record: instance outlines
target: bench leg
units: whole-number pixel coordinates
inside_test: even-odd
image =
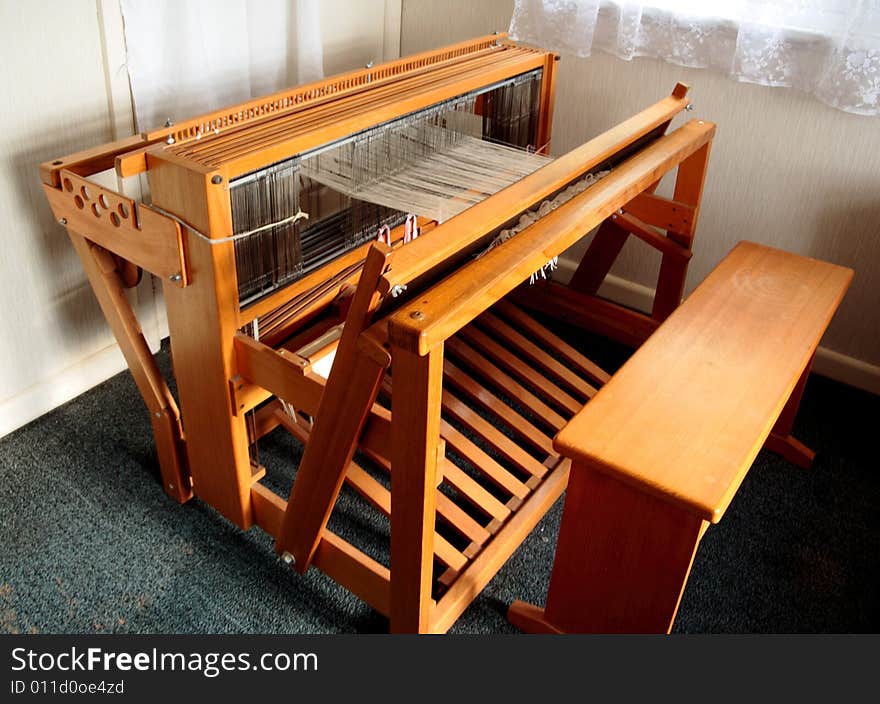
[[[804,390],[812,365],[812,358],[805,368],[785,406],[764,444],[764,448],[777,454],[793,464],[808,470],[811,466],[816,453],[792,436],[791,432]]]
[[[611,477],[576,464],[572,466],[545,610],[521,602],[513,602],[507,618],[522,630],[536,633],[667,633],[671,629],[699,541],[708,523],[693,514],[624,484]]]

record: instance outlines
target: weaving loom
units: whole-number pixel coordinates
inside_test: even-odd
[[[66,228],[150,412],[165,492],[182,503],[195,494],[243,530],[256,525],[274,536],[279,554],[300,573],[315,565],[389,618],[394,632],[446,632],[565,489],[569,463],[552,450],[551,439],[609,377],[607,373],[544,327],[528,310],[544,311],[627,343],[642,342],[680,302],[714,125],[693,120],[666,136],[669,121],[687,106],[686,87],[567,154],[549,159],[556,56],[493,35],[334,77],[44,164],[40,170],[54,215]],[[659,250],[662,261],[653,313],[644,316],[594,296],[629,233]],[[163,280],[179,405],[159,372],[124,293],[144,269]],[[326,528],[344,482],[390,521],[390,564],[383,564]],[[257,441],[281,425],[305,445],[288,498],[263,485]],[[557,256],[596,227],[600,226],[569,287],[543,279]],[[122,178],[147,173],[151,203],[136,202],[88,178],[111,167]],[[653,193],[663,175],[679,167],[673,199]]]

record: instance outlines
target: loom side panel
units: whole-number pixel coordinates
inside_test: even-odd
[[[61,220],[91,241],[156,275],[165,278],[181,274],[180,282],[184,282],[182,243],[179,226],[173,221],[159,215],[145,206],[136,206],[134,201],[69,173],[63,180],[69,188],[55,188],[43,184],[43,188],[56,219]],[[90,193],[92,202],[82,197],[82,193]]]

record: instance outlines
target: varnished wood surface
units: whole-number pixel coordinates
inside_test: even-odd
[[[178,406],[148,346],[130,303],[125,295],[116,262],[109,252],[85,239],[72,228],[68,228],[71,241],[78,254],[103,313],[114,334],[148,410],[154,434],[164,491],[181,504],[192,498],[191,482],[186,459]]]
[[[626,161],[611,173],[512,238],[459,268],[455,273],[401,308],[390,321],[389,334],[394,343],[424,353],[434,345],[451,336],[529,277],[532,273],[580,239],[586,233],[666,173],[711,141],[716,127],[711,123],[693,120],[671,134],[661,138]],[[438,227],[430,235],[438,234],[443,228]]]
[[[307,570],[316,550],[356,449],[357,443],[368,417],[385,369],[383,365],[361,353],[357,344],[359,336],[381,301],[374,287],[391,254],[388,247],[375,243],[368,254],[363,274],[347,317],[331,372],[321,398],[310,439],[305,449],[291,493],[282,531],[276,546],[279,551],[288,551],[295,556],[297,570]],[[289,399],[295,406],[297,399]]]
[[[187,455],[195,493],[238,526],[246,530],[252,523],[250,487],[253,481],[245,418],[232,412],[232,390],[228,382],[236,375],[234,337],[237,330],[237,290],[233,242],[225,242],[213,245],[188,229],[183,229],[188,273],[192,276],[188,286],[183,289],[166,279],[163,288],[168,318],[173,363],[185,433]],[[231,210],[228,195],[221,186],[212,184],[208,175],[185,170],[169,162],[149,174],[153,202],[161,208],[175,212],[206,234],[216,236],[231,232]]]
[[[563,454],[684,507],[705,519],[717,523],[791,394],[854,275],[850,269],[742,241],[564,429],[555,439],[555,447]]]
[[[391,632],[396,633],[423,633],[429,631],[433,604],[431,596],[436,499],[436,478],[440,429],[443,350],[441,345],[426,356],[419,356],[404,350],[393,350],[395,380],[400,390],[392,396],[391,549]]]
[[[320,107],[308,115],[298,114],[224,135],[214,136],[183,145],[179,148],[157,145],[148,152],[147,165],[151,169],[149,153],[172,153],[186,159],[195,168],[221,169],[232,178],[353,134],[375,125],[427,107],[474,90],[541,67],[545,61],[543,53],[519,47],[506,46],[501,48],[500,55],[470,69],[463,67],[440,68],[423,81],[418,77],[410,79],[410,83],[425,83],[421,88],[394,85],[372,91],[370,95],[345,98],[327,107],[328,113],[321,118],[312,113],[321,111]],[[355,107],[346,114],[340,110],[345,102],[353,103]],[[449,74],[444,80],[438,76],[442,73]],[[387,97],[381,99],[378,93],[385,93]]]
[[[615,479],[574,463],[568,486],[545,609],[541,617],[519,605],[511,616],[523,627],[536,633],[554,629],[567,633],[666,633],[671,629],[705,522],[688,511],[623,484]],[[525,613],[530,619],[516,619]]]
[[[43,186],[47,199],[57,220],[63,220],[89,240],[164,279],[180,274],[180,283],[184,283],[186,278],[181,231],[177,223],[132,200],[68,173],[63,181],[76,190],[69,193],[66,189]],[[91,199],[83,199],[81,188],[91,195]],[[109,207],[98,205],[101,197]]]
[[[439,226],[428,235],[419,238],[401,251],[395,261],[395,267],[383,276],[380,290],[387,292],[396,285],[408,283],[417,276],[459,254],[461,250],[477,242],[482,236],[579,177],[595,168],[620,151],[669,120],[685,108],[687,101],[684,97],[669,96],[566,154],[559,156],[550,163],[499,192],[493,197],[475,205]]]

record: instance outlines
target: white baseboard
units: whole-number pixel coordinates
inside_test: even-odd
[[[817,350],[812,370],[816,373],[857,388],[880,395],[880,366],[876,366],[820,346]],[[655,289],[609,274],[598,291],[602,297],[643,312],[650,312]],[[554,280],[567,284],[576,269],[577,262],[560,257],[558,270],[554,273]]]
[[[0,438],[96,386],[127,367],[125,360],[118,346],[113,344],[67,368],[57,375],[34,385],[0,403]]]

